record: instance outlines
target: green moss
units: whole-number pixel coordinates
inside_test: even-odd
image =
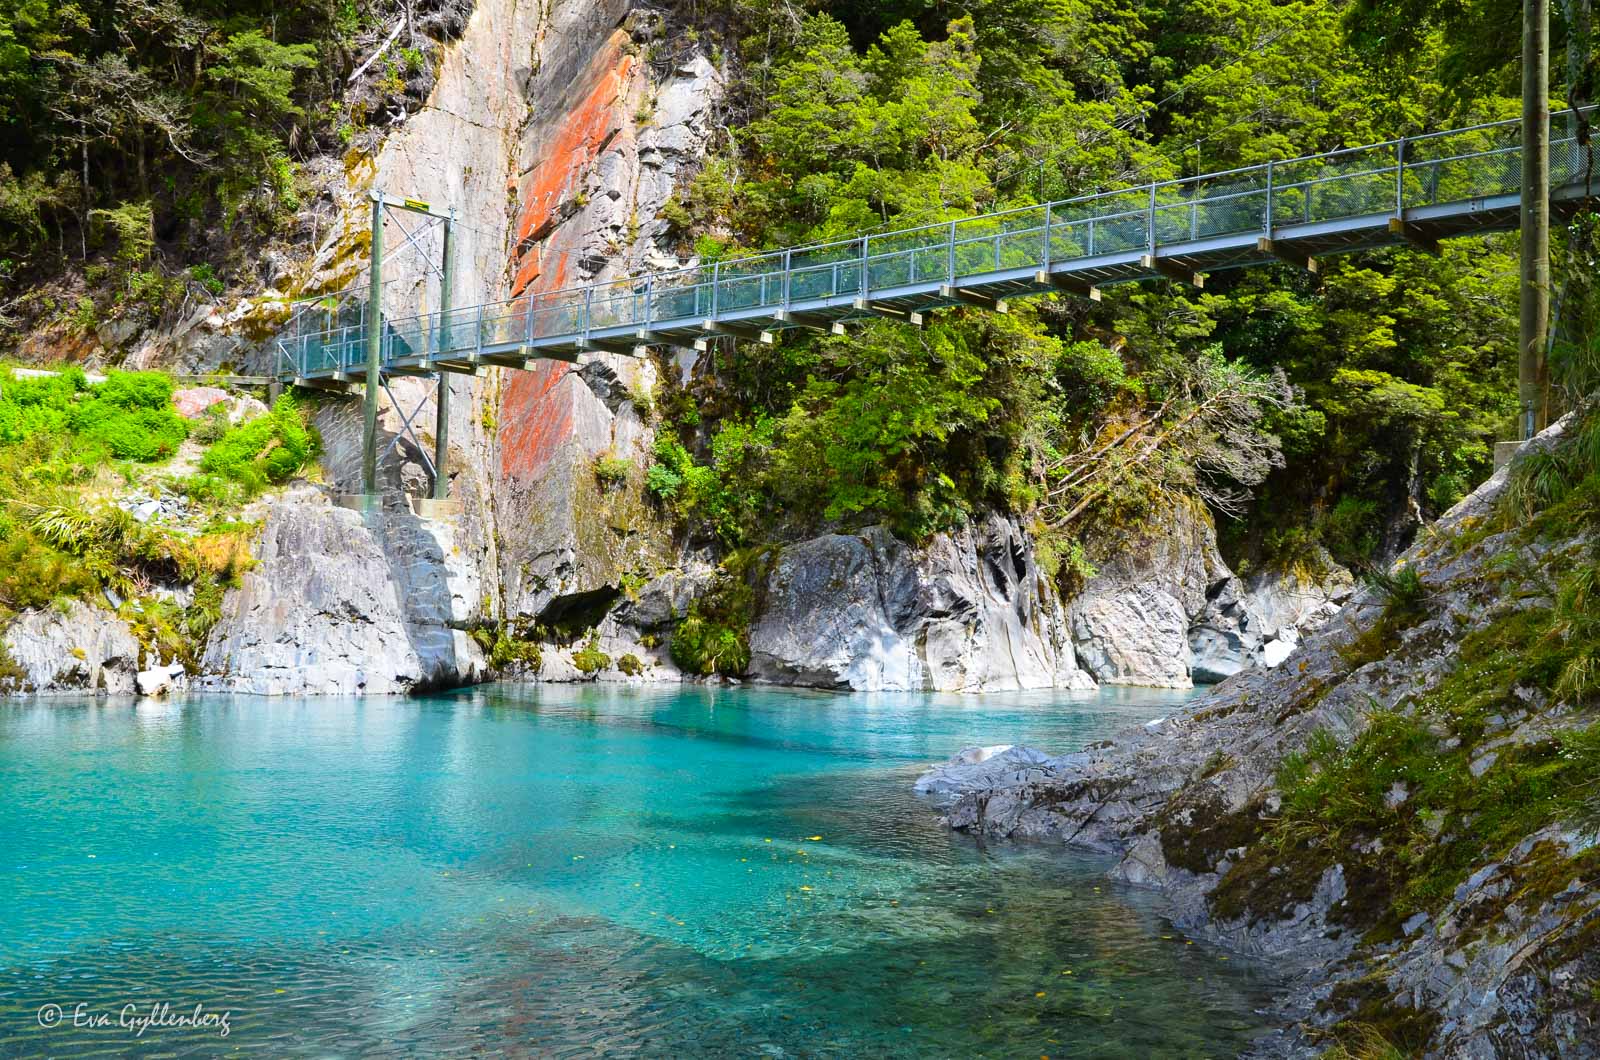
[[[472,636],[486,654],[490,665],[497,672],[523,671],[536,674],[542,667],[542,652],[539,644],[508,624],[500,624],[492,627],[480,627],[472,632]]]
[[[573,653],[573,663],[579,671],[585,674],[591,674],[596,673],[609,667],[612,661],[609,655],[600,650],[598,634],[591,636],[583,648]]]
[[[1296,905],[1310,901],[1329,861],[1304,840],[1287,845],[1281,845],[1282,837],[1273,831],[1269,837],[1280,842],[1258,842],[1224,875],[1208,899],[1213,916],[1220,921],[1232,921],[1248,917],[1252,923],[1284,919]]]
[[[1391,998],[1383,974],[1339,984],[1328,1003],[1334,1010],[1349,1013],[1331,1032],[1337,1043],[1335,1051],[1325,1055],[1357,1057],[1367,1060],[1387,1060],[1392,1057],[1420,1056],[1428,1049],[1442,1019],[1438,1013],[1397,1004]]]
[[[1515,725],[1545,695],[1564,695],[1576,706],[1593,700],[1593,661],[1600,653],[1600,616],[1594,603],[1600,563],[1567,562],[1550,606],[1510,606],[1483,627],[1461,639],[1454,666],[1423,695],[1394,709],[1373,708],[1363,732],[1347,747],[1319,731],[1303,751],[1286,757],[1277,776],[1283,811],[1245,858],[1232,867],[1211,895],[1212,910],[1222,919],[1279,917],[1310,896],[1323,873],[1336,863],[1344,869],[1350,897],[1330,918],[1362,929],[1373,942],[1395,938],[1404,919],[1419,911],[1438,912],[1472,870],[1507,858],[1523,839],[1558,821],[1600,828],[1600,724],[1572,729],[1541,739],[1501,745],[1488,757],[1484,745]],[[1537,902],[1593,871],[1593,864],[1553,849],[1537,851],[1520,866],[1508,901]],[[1203,864],[1215,844],[1196,838],[1168,853],[1175,864]],[[1389,630],[1416,617],[1415,596],[1377,624]],[[1486,925],[1503,905],[1481,911]]]
[[[1261,819],[1263,801],[1256,800],[1237,812],[1229,813],[1220,794],[1209,788],[1191,787],[1167,804],[1160,818],[1160,831],[1163,854],[1169,864],[1197,874],[1212,872],[1226,851],[1240,847],[1248,847],[1260,836],[1265,826]],[[1225,762],[1209,761],[1202,773],[1208,776],[1231,766],[1231,757],[1224,755]]]
[[[728,558],[705,593],[693,600],[675,628],[670,646],[670,654],[675,664],[687,674],[738,676],[747,670],[750,661],[749,630],[758,607],[760,589],[772,562],[772,554],[764,551],[748,551],[734,554]]]

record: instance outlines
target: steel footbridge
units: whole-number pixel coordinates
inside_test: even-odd
[[[700,345],[724,336],[767,342],[791,327],[841,330],[848,321],[885,317],[916,326],[942,307],[969,305],[1004,312],[1007,301],[1060,291],[1097,300],[1103,287],[1161,277],[1201,285],[1206,274],[1281,261],[1314,270],[1321,256],[1402,244],[1436,251],[1440,240],[1519,227],[1521,162],[1520,124],[1508,121],[1448,131],[891,231],[420,315],[381,317],[379,361],[386,375],[476,371],[486,365],[527,368],[540,359],[576,360],[585,352],[635,353],[653,344]],[[278,341],[279,379],[301,385],[355,383],[367,369],[370,305],[322,309],[315,302],[303,305]],[[1552,115],[1551,208],[1560,217],[1595,199],[1596,146],[1580,142],[1570,112]]]

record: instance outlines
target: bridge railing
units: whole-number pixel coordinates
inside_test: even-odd
[[[767,314],[799,303],[892,295],[895,291],[1130,253],[1154,253],[1171,246],[1253,233],[1270,235],[1287,227],[1399,214],[1407,210],[1515,193],[1520,187],[1520,124],[1513,120],[1447,131],[991,213],[544,293],[437,314],[385,319],[381,355],[385,361],[514,346],[556,337],[582,338],[603,329],[649,329],[659,324],[703,321],[746,311]],[[366,357],[364,304],[313,303],[296,313],[279,347],[298,375],[359,371]],[[1579,143],[1570,111],[1552,116],[1551,180],[1556,187],[1586,181],[1595,167],[1595,147]]]

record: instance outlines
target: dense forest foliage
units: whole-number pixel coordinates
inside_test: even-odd
[[[112,314],[147,323],[176,308],[189,294],[202,298],[255,275],[261,242],[282,233],[302,201],[301,162],[369,136],[427,94],[436,39],[458,33],[463,18],[454,1],[395,4],[362,0],[241,0],[0,0],[0,328],[12,330],[61,322],[85,331]],[[349,80],[393,27],[408,28],[353,84]]]
[[[1317,562],[1324,554],[1355,568],[1378,563],[1486,474],[1494,441],[1514,434],[1516,236],[1454,239],[1436,256],[1398,248],[1325,261],[1317,277],[1287,265],[1212,275],[1202,290],[1166,283],[1113,288],[1099,304],[1069,298],[1017,305],[1009,316],[947,311],[921,332],[890,324],[717,352],[716,371],[666,395],[650,487],[702,537],[733,548],[826,525],[884,519],[913,539],[950,526],[984,506],[1027,515],[1050,563],[1083,574],[1098,533],[1142,518],[1179,496],[1211,504],[1235,565]],[[1498,0],[1195,0],[677,0],[686,45],[709,48],[731,73],[721,136],[705,166],[666,211],[687,251],[712,259],[1260,162],[1516,115],[1518,6]],[[428,91],[439,42],[459,33],[466,11],[460,0],[296,0],[288,5],[197,0],[0,0],[0,329],[93,328],[109,316],[148,323],[235,282],[248,286],[266,240],[287,239],[304,189],[301,164],[370,142]],[[1595,300],[1581,287],[1594,265],[1589,221],[1577,219],[1556,240],[1565,361],[1590,349]],[[1587,100],[1592,79],[1585,0],[1555,4],[1554,96]]]
[[[1083,545],[1108,526],[1140,519],[1171,494],[1199,495],[1212,503],[1235,564],[1313,562],[1324,553],[1359,569],[1397,552],[1422,520],[1442,511],[1488,473],[1494,440],[1514,436],[1517,240],[1514,234],[1455,239],[1437,256],[1401,248],[1325,260],[1319,277],[1287,265],[1214,275],[1201,290],[1169,283],[1113,288],[1099,305],[1072,298],[1013,308],[1010,316],[946,312],[921,332],[886,323],[845,338],[817,337],[722,353],[716,376],[664,403],[678,436],[664,431],[651,484],[691,522],[733,546],[754,541],[778,525],[886,517],[913,538],[950,525],[972,509],[990,505],[1030,514],[1048,557],[1083,568]],[[695,10],[726,42],[738,70],[727,137],[669,214],[702,255],[721,256],[919,223],[1517,116],[1518,5],[1245,0],[904,0],[877,4],[725,0]],[[1558,234],[1557,279],[1587,268],[1587,221]],[[1565,100],[1566,20],[1557,12],[1554,97]],[[1588,70],[1587,41],[1573,37],[1576,70]]]

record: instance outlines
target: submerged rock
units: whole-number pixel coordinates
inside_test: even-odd
[[[967,747],[947,761],[928,770],[914,783],[917,794],[931,797],[937,805],[946,805],[960,796],[979,791],[1037,783],[1055,775],[1057,766],[1054,760],[1043,752],[1029,747],[1000,745],[989,747]]]

